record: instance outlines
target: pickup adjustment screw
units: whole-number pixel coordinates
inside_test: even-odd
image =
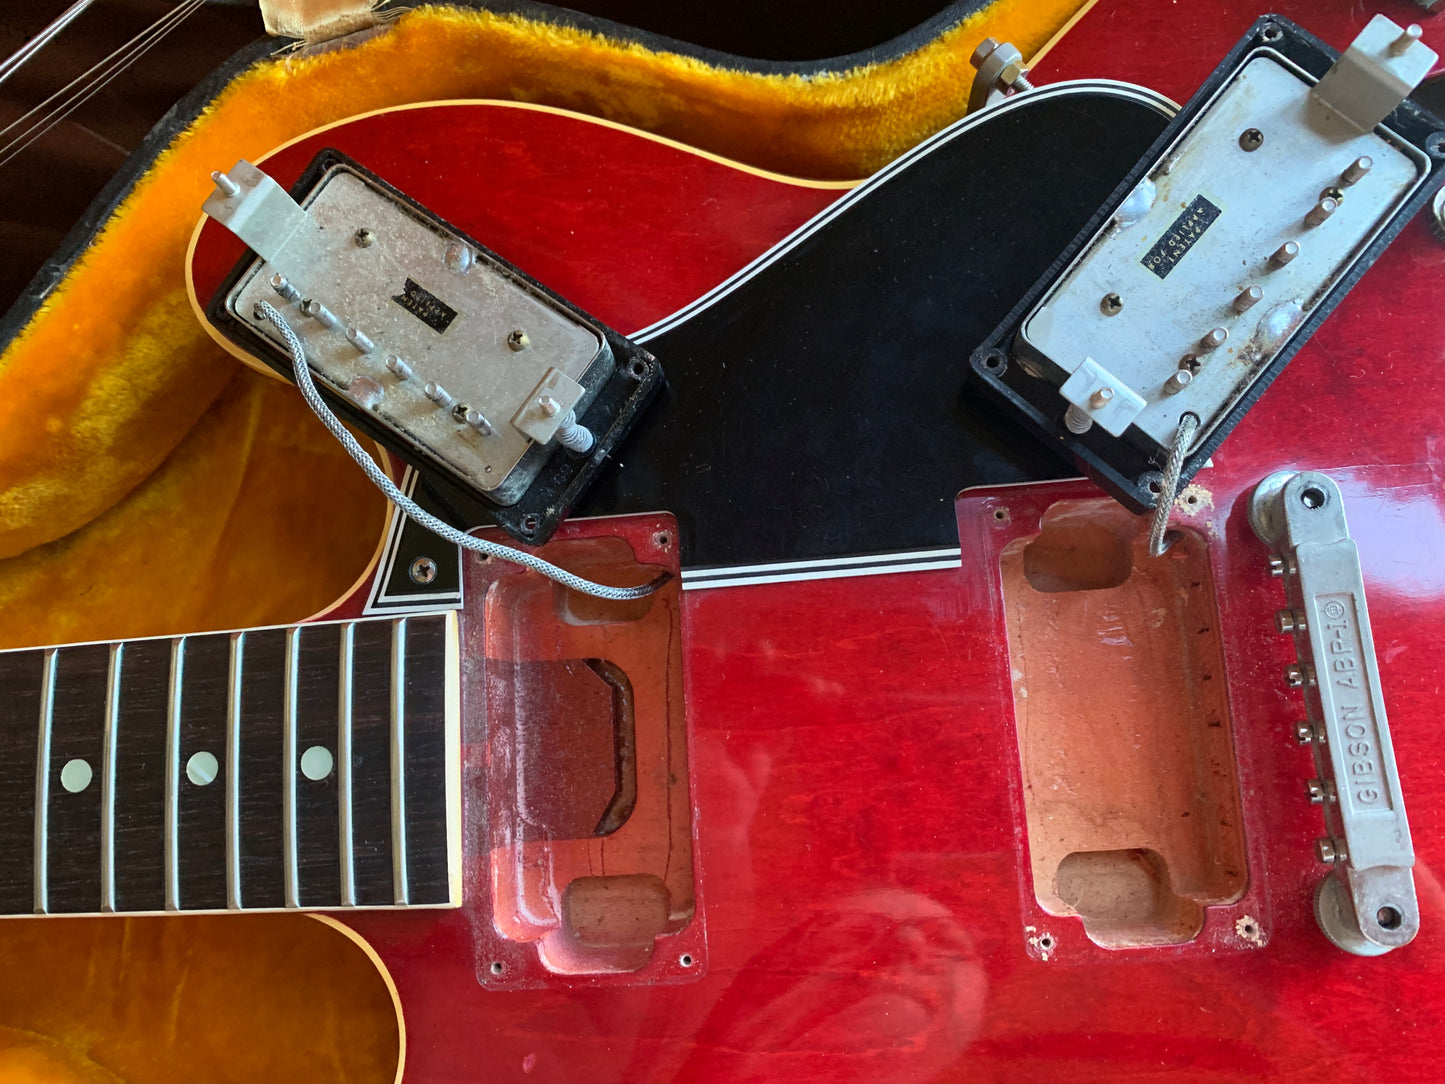
[[[1173,395],[1187,388],[1193,379],[1193,374],[1188,368],[1182,368],[1174,372],[1163,384],[1163,395]]]
[[[423,389],[423,393],[427,399],[441,407],[450,407],[454,401],[453,396],[442,386],[435,382],[427,382]]]
[[[1263,299],[1263,291],[1258,286],[1249,286],[1240,292],[1233,301],[1232,306],[1235,312],[1243,313]]]
[[[1198,346],[1200,350],[1206,352],[1214,350],[1223,345],[1228,338],[1229,333],[1227,329],[1222,327],[1216,327],[1205,334],[1199,341]]]
[[[493,428],[490,422],[481,412],[474,409],[468,409],[464,415],[464,420],[467,425],[476,430],[484,436],[490,436],[493,432]]]
[[[1422,28],[1417,24],[1412,24],[1406,27],[1403,31],[1390,45],[1388,51],[1392,57],[1398,57],[1404,54],[1413,44],[1422,38]]]
[[[1314,228],[1324,223],[1339,207],[1339,201],[1329,196],[1325,196],[1305,215],[1304,225],[1309,228]]]
[[[223,171],[213,171],[210,176],[216,188],[222,193],[225,198],[233,198],[240,194],[242,188]]]
[[[1256,150],[1264,143],[1264,135],[1258,128],[1249,128],[1240,134],[1239,141],[1240,147],[1248,153]]]
[[[1123,301],[1119,294],[1111,292],[1104,296],[1100,303],[1100,309],[1107,316],[1115,315],[1123,308]]]
[[[269,283],[274,292],[290,303],[300,300],[301,294],[283,275],[276,273],[271,276]]]
[[[1297,242],[1289,241],[1280,246],[1270,257],[1270,263],[1276,267],[1282,267],[1296,258],[1300,251],[1300,246]]]
[[[357,328],[349,328],[345,334],[346,339],[357,351],[363,354],[370,354],[375,350],[375,344],[371,339]]]
[[[303,315],[313,318],[326,327],[333,328],[339,324],[338,318],[321,303],[313,299],[307,299],[302,301],[300,308]]]
[[[1371,158],[1367,156],[1361,156],[1351,163],[1341,172],[1340,181],[1343,186],[1350,186],[1355,184],[1367,174],[1372,167],[1373,163]]]
[[[395,355],[388,355],[385,360],[385,367],[399,380],[406,380],[414,374],[411,368],[403,359]]]

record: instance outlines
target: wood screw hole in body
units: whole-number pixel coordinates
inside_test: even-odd
[[[1311,487],[1304,490],[1301,494],[1301,500],[1305,507],[1312,509],[1317,509],[1323,506],[1326,500],[1326,497],[1323,491],[1315,487]]]
[[[504,970],[504,964],[499,961],[493,961],[490,965],[489,969],[492,975],[501,975]]]
[[[1378,924],[1383,928],[1389,930],[1397,929],[1401,925],[1402,917],[1400,913],[1396,908],[1387,905],[1379,909],[1376,916]]]
[[[656,533],[653,537],[654,544],[660,548],[667,548],[671,543],[671,537],[668,532],[662,531]]]
[[[1051,935],[1045,934],[1040,938],[1038,943],[1041,949],[1047,952],[1053,949],[1055,942]]]
[[[334,758],[331,752],[323,746],[318,745],[307,748],[300,757],[300,769],[306,778],[313,781],[319,781],[329,777],[334,767]]]
[[[67,792],[78,793],[85,790],[93,778],[92,768],[86,760],[79,758],[75,758],[68,761],[63,767],[60,774],[61,785]]]
[[[695,962],[694,957],[690,954],[684,953],[679,958],[679,964],[685,968],[689,968],[693,966]]]
[[[1199,500],[1197,495],[1191,494],[1186,499],[1186,503],[1191,506],[1197,505]]]
[[[191,782],[198,786],[206,786],[215,780],[219,772],[219,763],[215,755],[207,751],[200,751],[195,753],[188,759],[186,767],[186,775]]]

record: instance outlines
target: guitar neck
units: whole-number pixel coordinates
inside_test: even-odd
[[[455,613],[425,615],[0,652],[0,915],[21,915],[457,905],[460,893],[460,757],[458,640]]]

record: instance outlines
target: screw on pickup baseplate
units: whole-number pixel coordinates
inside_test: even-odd
[[[1264,143],[1264,135],[1261,130],[1252,127],[1244,130],[1239,137],[1238,141],[1241,148],[1249,153],[1256,150]]]
[[[1110,316],[1115,315],[1122,310],[1123,305],[1123,301],[1118,293],[1110,292],[1103,297],[1100,303],[1100,308],[1103,313]]]

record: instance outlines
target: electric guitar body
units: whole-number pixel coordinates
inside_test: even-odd
[[[659,356],[671,386],[543,554],[605,579],[680,569],[679,582],[637,613],[575,607],[537,577],[456,553],[403,522],[394,523],[370,576],[322,619],[360,622],[459,606],[460,908],[342,911],[329,917],[369,947],[397,993],[407,1079],[904,1080],[1288,1075],[1322,1058],[1345,1077],[1422,1076],[1441,1037],[1428,1005],[1445,968],[1435,929],[1445,915],[1431,863],[1443,844],[1429,660],[1445,645],[1444,586],[1420,557],[1442,538],[1441,491],[1432,460],[1445,340],[1445,250],[1421,221],[1408,228],[1183,497],[1179,541],[1163,563],[1143,558],[1144,526],[978,404],[963,379],[968,354],[1084,222],[1167,122],[1168,103],[1118,84],[1082,83],[1036,90],[952,127],[847,194],[756,175],[631,133],[551,112],[484,103],[447,103],[363,118],[310,136],[261,164],[288,185],[322,147],[336,147]],[[1278,678],[1289,654],[1269,626],[1278,591],[1246,522],[1249,491],[1267,473],[1289,467],[1325,470],[1340,483],[1360,550],[1416,844],[1421,936],[1383,959],[1346,956],[1322,937],[1313,918],[1315,810],[1301,797],[1308,764],[1292,739],[1300,706]],[[564,732],[602,752],[604,781],[555,745],[563,723],[522,701],[555,702],[584,660],[630,657],[638,797],[614,836],[613,753],[587,729]],[[608,923],[646,910],[593,899],[598,936],[568,957],[525,903],[564,908],[572,887],[648,861],[644,847],[607,849],[633,826],[669,840],[656,870],[673,907],[619,965],[588,966],[625,942]],[[194,296],[203,307],[242,250],[209,223],[192,246]],[[686,773],[648,784],[644,769],[683,763],[664,737],[686,717]],[[585,817],[562,798],[527,797],[546,785],[589,795]],[[419,478],[418,497],[455,510],[456,495]]]

